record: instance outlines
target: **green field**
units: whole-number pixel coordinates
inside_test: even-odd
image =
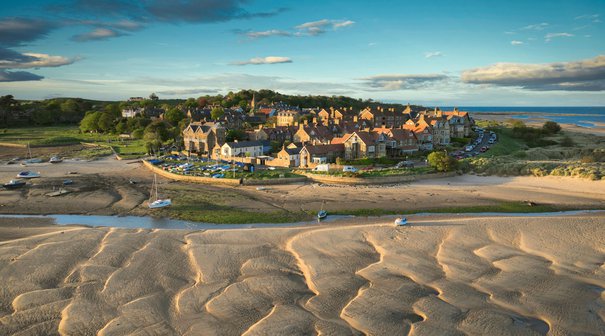
[[[52,126],[50,127],[41,127],[11,128],[0,131],[0,142],[23,144],[29,144],[33,147],[38,146],[57,146],[74,144],[78,144],[83,142],[104,145],[112,146],[118,154],[127,157],[139,157],[145,155],[146,151],[143,140],[120,139],[117,135],[111,134],[87,133],[81,133],[77,126]]]

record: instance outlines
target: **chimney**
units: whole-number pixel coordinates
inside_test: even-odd
[[[358,116],[356,115],[354,116],[353,117],[353,122],[356,123],[358,122]]]
[[[306,119],[305,118],[304,123],[305,126],[308,125],[308,120]]]
[[[277,127],[276,123],[273,123],[273,128],[276,128]]]
[[[257,129],[262,130],[263,129],[263,125],[262,124],[258,126],[260,127]]]
[[[295,123],[294,121],[294,126],[297,127],[299,126],[299,122],[297,120]]]
[[[317,124],[317,118],[315,117],[313,117],[313,124]]]

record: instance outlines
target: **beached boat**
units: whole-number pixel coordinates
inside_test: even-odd
[[[60,157],[54,156],[50,158],[49,162],[52,163],[59,163],[63,161]]]
[[[7,183],[3,184],[3,187],[7,189],[15,189],[20,188],[26,185],[26,182],[21,180],[11,180]]]
[[[27,152],[27,159],[21,164],[24,165],[38,163],[42,163],[42,159],[32,157],[31,149],[29,143],[27,145],[28,154]]]
[[[23,178],[27,179],[34,178],[38,178],[40,177],[40,173],[38,171],[38,173],[30,171],[21,171],[17,176],[17,178]]]
[[[318,220],[324,219],[326,218],[328,214],[327,211],[323,210],[320,210],[317,215]]]
[[[63,181],[63,185],[71,185],[75,182],[73,180],[69,179],[64,179]]]
[[[171,205],[171,200],[169,199],[161,199],[159,196],[158,192],[157,175],[154,175],[154,179],[151,190],[150,195],[149,203],[148,205],[150,209],[161,208],[166,207]]]
[[[404,217],[400,217],[395,220],[395,225],[400,226],[408,225],[407,224],[407,219]]]
[[[71,191],[62,188],[60,189],[46,194],[46,196],[51,197],[55,197],[64,195],[70,193]]]

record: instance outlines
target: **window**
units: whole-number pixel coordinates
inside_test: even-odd
[[[375,152],[375,146],[368,146],[368,152],[372,152],[371,153]]]

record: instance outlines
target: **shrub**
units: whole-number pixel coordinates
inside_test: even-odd
[[[430,166],[434,168],[438,171],[444,172],[449,171],[456,169],[458,163],[455,159],[448,155],[444,152],[436,151],[429,154],[427,159]]]
[[[542,131],[547,134],[553,134],[557,133],[561,130],[561,126],[557,123],[552,121],[546,121],[542,127]]]
[[[566,136],[561,140],[560,145],[564,147],[571,147],[575,145],[574,141],[568,136]]]

